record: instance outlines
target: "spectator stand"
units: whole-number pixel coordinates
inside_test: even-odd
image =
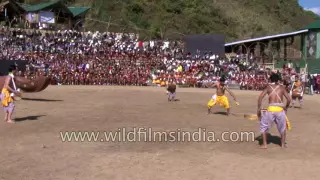
[[[295,42],[295,36],[300,36],[301,40],[308,33],[308,29],[299,31],[269,36],[245,40],[233,42],[225,44],[225,49],[226,53],[234,52],[238,54],[246,54],[247,61],[251,61],[253,56],[255,61],[257,61],[258,65],[264,68],[264,69],[269,68],[274,70],[274,63],[282,59],[287,60],[288,58],[288,50],[294,49],[293,45]],[[281,48],[281,44],[284,46]],[[302,47],[299,48],[302,50]],[[301,42],[298,43],[301,44]]]
[[[229,46],[234,46],[231,53],[225,57],[210,52],[199,52],[193,55],[184,51],[183,43],[165,40],[154,40],[144,41],[138,40],[138,36],[132,33],[88,32],[85,33],[73,30],[55,31],[27,31],[20,29],[11,29],[5,28],[0,30],[0,45],[3,50],[0,54],[0,59],[5,60],[19,60],[29,62],[26,70],[22,75],[29,78],[33,78],[39,75],[48,74],[52,77],[52,84],[67,85],[127,85],[144,86],[149,85],[162,87],[166,86],[168,81],[173,79],[180,87],[195,87],[210,88],[213,83],[217,82],[223,74],[227,77],[229,88],[240,88],[246,90],[261,90],[268,82],[268,77],[273,69],[268,67],[269,60],[276,61],[278,56],[285,57],[288,63],[292,54],[300,54],[295,51],[290,52],[289,48],[280,48],[281,53],[268,54],[269,51],[264,49],[275,40],[270,40],[271,43],[265,43],[266,38],[259,38],[262,42],[258,44],[248,40],[232,44],[225,44],[226,48]],[[298,64],[295,66],[293,61],[278,71],[285,79],[290,79],[296,68],[302,66]],[[305,30],[284,35],[273,36],[273,38],[281,38],[309,31]],[[314,87],[318,87],[317,84],[318,80],[316,78]],[[307,60],[310,66],[311,61]],[[291,81],[287,80],[289,85]],[[246,43],[250,43],[247,47]],[[300,74],[304,72],[300,70]]]

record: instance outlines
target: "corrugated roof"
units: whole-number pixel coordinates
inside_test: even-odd
[[[53,6],[58,5],[62,7],[68,11],[75,17],[87,12],[90,8],[88,7],[67,7],[62,4],[60,4],[61,2],[61,0],[56,0],[54,1],[44,2],[37,4],[33,5],[21,3],[16,3],[26,11],[29,12],[33,12],[40,11],[49,7]]]
[[[1,1],[0,6],[1,7],[7,6],[7,5],[13,8],[15,12],[16,11],[20,11],[19,12],[21,11],[22,12],[26,10],[22,7],[21,6],[20,4],[16,2],[11,0],[6,0],[8,1]]]
[[[32,5],[29,4],[19,3],[20,6],[25,9],[25,11],[29,12],[33,12],[42,10],[46,8],[56,4],[60,2],[60,0],[54,0],[56,1],[43,2],[38,4]]]
[[[5,1],[5,2],[0,3],[0,7],[3,7],[11,2],[8,1]]]
[[[309,31],[307,30],[309,29],[304,29],[306,30],[302,30],[294,32],[287,33],[274,35],[268,36],[257,38],[250,39],[238,41],[225,44],[225,46],[229,46],[234,45],[241,44],[245,43],[258,41],[272,39],[279,38],[283,37],[296,35],[301,34]]]
[[[75,17],[82,14],[87,12],[90,8],[88,7],[68,7],[69,11],[70,10],[74,17]]]
[[[308,25],[301,29],[320,29],[320,20],[318,20]]]

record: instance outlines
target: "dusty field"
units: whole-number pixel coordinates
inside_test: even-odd
[[[161,131],[174,131],[178,128],[187,131],[195,131],[199,128],[204,128],[208,131],[213,131],[217,134],[227,131],[254,131],[258,137],[258,122],[249,120],[236,116],[227,117],[220,114],[207,115],[205,106],[211,95],[213,90],[203,89],[178,89],[178,96],[181,101],[168,104],[164,88],[134,87],[114,87],[52,86],[44,91],[36,94],[23,94],[28,99],[17,102],[17,109],[15,116],[17,123],[13,124],[0,123],[0,179],[11,180],[48,180],[70,180],[74,179],[85,180],[135,180],[156,180],[160,179],[173,180],[220,179],[218,180],[279,179],[286,180],[319,179],[320,162],[319,119],[320,96],[306,96],[304,109],[290,109],[289,116],[294,130],[288,134],[288,149],[281,149],[276,143],[277,137],[273,138],[268,150],[258,150],[258,141],[250,142],[126,142],[61,142],[60,131],[115,131],[119,128],[143,127]],[[255,113],[258,93],[245,91],[235,91],[241,105],[233,108],[234,113]],[[275,127],[270,132],[275,136],[279,136]],[[220,107],[214,111],[222,111]],[[0,116],[4,117],[1,110]]]

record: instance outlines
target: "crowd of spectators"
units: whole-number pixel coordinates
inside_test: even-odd
[[[119,85],[145,85],[154,83],[162,84],[170,79],[174,79],[181,84],[191,83],[195,84],[198,81],[209,81],[220,75],[226,71],[226,69],[234,71],[238,70],[245,64],[237,59],[233,61],[227,61],[220,57],[209,52],[199,53],[193,56],[183,51],[183,43],[178,41],[139,41],[137,34],[113,33],[87,32],[67,31],[47,32],[18,30],[10,30],[4,28],[0,30],[0,44],[2,51],[0,58],[6,60],[25,60],[30,63],[23,75],[31,79],[35,75],[47,73],[51,75],[52,79],[52,84],[71,85],[83,84],[90,85],[102,85],[106,84]]]
[[[138,35],[127,33],[120,33],[80,32],[69,30],[64,31],[48,32],[28,30],[9,30],[3,27],[0,31],[0,45],[2,50],[0,54],[0,59],[5,60],[24,60],[29,62],[25,71],[20,73],[27,78],[32,78],[38,75],[44,74],[52,76],[52,84],[58,85],[152,85],[165,86],[169,80],[173,80],[180,84],[191,86],[205,87],[215,81],[223,74],[227,76],[229,81],[235,81],[242,84],[245,77],[249,77],[256,79],[262,75],[258,73],[260,67],[256,64],[253,58],[246,59],[247,56],[238,55],[230,58],[221,57],[210,52],[201,52],[192,55],[188,52],[184,52],[184,44],[179,41],[158,41],[154,40],[146,41],[139,41]]]
[[[41,33],[36,31],[28,31],[20,30],[8,31],[5,29],[1,29],[0,41],[0,45],[3,50],[0,56],[1,59],[10,60],[25,60],[29,62],[29,66],[24,75],[31,79],[34,75],[46,73],[50,74],[53,80],[52,84],[61,84],[65,85],[80,84],[96,85],[103,84],[136,85],[142,85],[146,83],[150,75],[150,71],[156,69],[165,69],[165,66],[161,59],[164,53],[167,53],[170,48],[168,42],[164,41],[154,41],[144,42],[138,41],[138,37],[134,34],[89,32],[83,33],[71,31]]]

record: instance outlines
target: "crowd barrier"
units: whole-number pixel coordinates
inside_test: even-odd
[[[193,84],[177,84],[177,87],[180,88],[211,88],[209,87],[200,87]],[[236,89],[240,90],[240,85],[237,83],[230,83],[229,85],[228,83],[228,88],[231,89]],[[164,86],[161,86],[158,84],[147,83],[147,86],[158,87],[167,87],[163,85]]]

